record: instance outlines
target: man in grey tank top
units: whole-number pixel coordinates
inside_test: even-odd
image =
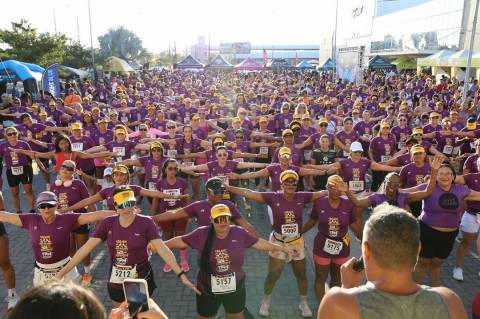
[[[360,285],[363,279],[363,272],[354,271],[353,266],[357,260],[353,258],[342,266],[341,270],[342,288],[334,287],[326,294],[321,303],[318,312],[318,319],[354,319],[358,318],[373,319],[397,319],[404,318],[413,319],[468,318],[459,296],[449,289],[444,287],[437,287],[433,288],[419,285],[413,280],[413,272],[420,249],[420,231],[418,221],[406,211],[397,207],[386,204],[382,204],[375,209],[366,224],[363,233],[362,252],[367,280],[367,284]]]

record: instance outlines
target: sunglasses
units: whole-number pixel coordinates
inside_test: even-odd
[[[215,147],[221,146],[224,144],[222,143],[216,143],[212,145]]]
[[[229,155],[227,154],[223,153],[221,154],[217,154],[218,157],[226,157]]]
[[[74,171],[74,168],[67,165],[61,165],[61,168],[65,169],[72,172]]]
[[[414,136],[422,136],[424,134],[414,134]]]
[[[214,195],[223,195],[225,191],[223,188],[217,188],[213,189],[210,189]]]
[[[173,126],[167,126],[167,129],[174,129],[177,127]]]
[[[328,127],[328,124],[321,124],[318,126],[323,127]]]
[[[230,222],[230,217],[228,216],[220,216],[214,219],[213,220],[215,224],[224,224]]]
[[[162,148],[156,147],[155,147],[150,150],[153,152],[162,152]]]
[[[141,128],[138,130],[143,131],[148,131],[148,129],[146,128]]]
[[[167,169],[170,171],[178,171],[178,167],[168,167]]]
[[[284,183],[283,181],[283,185],[288,186],[296,186],[299,184],[296,182],[289,182],[285,181]]]
[[[40,209],[50,209],[56,206],[55,204],[43,203],[41,204],[39,204],[38,207]]]
[[[402,122],[406,121],[406,119],[399,119],[400,122]]]
[[[10,137],[13,136],[17,136],[18,133],[14,132],[10,133],[5,134]]]
[[[234,137],[238,139],[242,139],[245,137],[242,135],[238,135]]]
[[[115,205],[117,209],[122,209],[134,207],[136,203],[136,201],[127,201],[119,205]]]

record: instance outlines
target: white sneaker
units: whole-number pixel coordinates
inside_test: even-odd
[[[462,268],[455,267],[453,271],[453,278],[458,281],[462,281],[464,280],[463,276],[463,272]]]
[[[303,317],[305,318],[312,317],[312,312],[310,308],[309,307],[308,303],[304,302],[302,302],[299,304],[299,308],[301,312],[302,316]]]
[[[18,295],[15,292],[7,297],[7,303],[8,301],[7,309],[11,309],[14,308],[19,299]]]
[[[259,310],[259,315],[263,317],[268,317],[269,315],[269,309],[270,303],[263,300]]]

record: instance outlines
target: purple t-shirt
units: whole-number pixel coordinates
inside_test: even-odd
[[[311,202],[313,192],[296,192],[293,199],[290,201],[286,200],[283,193],[273,192],[263,192],[261,194],[265,203],[271,207],[273,218],[273,229],[276,233],[284,235],[291,233],[292,229],[296,228],[298,235],[303,224],[303,209],[306,203]],[[284,231],[282,233],[282,227]]]
[[[108,142],[112,141],[113,139],[113,132],[112,130],[108,130],[104,133],[102,133],[98,131],[94,132],[92,138],[97,146],[104,145]]]
[[[353,207],[349,200],[345,198],[340,198],[340,205],[336,208],[332,207],[328,198],[329,197],[322,197],[315,201],[311,211],[310,218],[318,221],[318,232],[314,240],[314,246],[313,251],[314,255],[327,258],[336,258],[349,256],[350,250],[349,244],[350,240],[346,237],[349,225],[356,221]],[[343,242],[343,246],[338,255],[333,255],[323,250],[327,238],[337,241]]]
[[[397,198],[395,199],[396,203],[394,203],[390,200],[389,200],[385,194],[380,193],[376,193],[372,194],[367,197],[370,201],[373,204],[370,206],[375,207],[386,202],[391,204],[395,204],[395,206],[402,208],[406,208],[407,204],[406,200],[408,196],[408,193],[398,192],[397,194]]]
[[[472,174],[467,174],[463,176],[466,185],[472,190],[476,191],[480,191],[480,173],[470,173]],[[466,212],[475,215],[480,212],[480,202],[476,201],[467,201],[467,205]]]
[[[84,151],[89,149],[95,146],[95,142],[89,137],[85,136],[83,136],[79,139],[74,138],[76,137],[70,136],[72,151]],[[81,169],[85,172],[93,170],[95,168],[94,161],[93,159],[83,159],[76,157],[77,169]]]
[[[138,160],[144,168],[145,170],[145,182],[148,188],[148,189],[152,189],[151,186],[155,184],[161,177],[162,168],[165,162],[165,161],[169,159],[163,157],[159,160],[155,160],[152,156],[146,156],[138,158]],[[154,184],[149,184],[150,182]]]
[[[381,136],[377,136],[372,139],[369,147],[371,152],[372,152],[373,158],[376,162],[382,162],[386,161],[394,154],[396,149],[395,140],[392,136],[385,139]]]
[[[304,161],[304,155],[303,150],[301,150],[295,147],[291,148],[290,148],[292,152],[291,159],[292,164],[296,166],[302,166]],[[272,159],[272,163],[277,163],[279,162],[278,155],[280,148],[277,148],[274,153]]]
[[[58,199],[59,208],[67,208],[71,206],[84,199],[90,197],[86,186],[82,180],[73,179],[71,187],[66,187],[62,184],[61,186],[57,186],[54,182],[50,184],[50,191],[56,194]],[[82,208],[74,211],[76,213],[85,213],[87,209]]]
[[[356,141],[359,139],[359,135],[354,131],[353,130],[349,133],[345,132],[347,131],[342,130],[336,134],[336,138],[341,142],[348,147],[355,141]],[[340,150],[339,155],[339,156],[344,157],[346,157],[344,152]]]
[[[34,123],[29,127],[25,125],[19,125],[18,129],[22,136],[32,138],[38,140],[42,140],[43,136],[48,132],[45,132],[46,125],[38,123]],[[28,142],[32,150],[37,151],[41,151],[42,149],[43,148],[39,145],[32,142]]]
[[[188,191],[188,186],[186,180],[177,176],[175,183],[173,185],[168,182],[166,178],[159,179],[156,183],[156,189],[166,194],[177,195],[184,194],[187,189]],[[160,212],[163,212],[177,208],[182,207],[183,203],[181,199],[176,200],[172,199],[160,199]]]
[[[359,162],[355,162],[350,158],[347,159],[344,159],[339,162],[342,170],[344,179],[347,184],[348,182],[349,188],[353,191],[363,191],[365,188],[365,177],[366,173],[370,167],[371,161],[362,157]]]
[[[250,247],[256,243],[258,239],[250,234],[244,229],[238,226],[231,225],[227,236],[222,239],[214,237],[209,258],[210,264],[210,274],[200,270],[197,276],[197,286],[202,292],[211,295],[211,280],[210,275],[219,276],[229,275],[235,272],[235,276],[238,289],[240,282],[242,285],[245,278],[245,274],[242,268],[244,263],[245,249]],[[211,226],[204,226],[196,229],[190,233],[182,236],[181,239],[193,249],[198,251],[198,255],[201,256]]]
[[[131,157],[131,152],[134,147],[135,147],[135,143],[132,141],[125,141],[121,142],[112,141],[105,143],[105,147],[108,151],[117,153],[120,155],[116,156],[117,160],[121,160],[130,159]]]
[[[225,167],[220,167],[219,163],[220,162],[216,161],[209,162],[206,164],[209,170],[209,178],[219,176],[226,176],[227,174],[232,172],[237,169],[238,164],[239,162],[231,160],[227,160],[226,163]]]
[[[35,260],[43,264],[52,264],[62,260],[69,256],[70,244],[69,238],[72,230],[78,227],[78,219],[81,214],[71,213],[66,214],[56,214],[54,221],[50,224],[46,224],[40,214],[21,214],[19,217],[22,223],[22,228],[26,229],[29,233],[33,252],[34,252]]]
[[[266,167],[266,168],[269,173],[270,178],[271,182],[271,191],[276,192],[281,190],[280,174],[284,171],[282,169],[280,165],[281,164],[272,164]],[[293,165],[289,165],[288,170],[293,170],[298,173],[299,173],[300,169],[298,166]]]
[[[463,200],[470,194],[471,190],[466,186],[453,183],[449,191],[445,191],[437,184],[432,195],[423,200],[422,212],[419,218],[421,221],[430,226],[444,228],[457,228],[462,211],[463,205]]]
[[[463,170],[468,169],[470,170],[470,173],[477,173],[478,171],[477,159],[478,161],[479,156],[476,154],[469,156],[466,160],[463,166]]]
[[[203,200],[194,202],[183,208],[186,214],[191,218],[196,217],[198,226],[206,226],[210,224],[210,210],[214,205],[210,204],[207,200]],[[232,220],[244,218],[234,204],[231,201],[223,200],[218,204],[224,204],[228,206],[232,215]]]
[[[115,210],[115,207],[112,195],[113,195],[113,193],[116,188],[116,185],[112,187],[106,188],[101,190],[98,194],[101,196],[102,200],[107,200],[108,209]],[[140,195],[141,187],[137,185],[129,185],[129,186],[133,191],[136,197]]]
[[[424,183],[424,177],[431,174],[431,168],[429,164],[425,162],[422,167],[418,167],[412,162],[403,167],[400,172],[400,176],[401,184],[403,188],[408,188],[416,186]]]
[[[132,265],[144,263],[148,261],[148,257],[147,246],[149,242],[156,239],[161,239],[156,226],[151,217],[137,214],[134,219],[131,225],[125,228],[120,225],[119,215],[112,216],[105,218],[95,230],[91,237],[99,238],[103,241],[107,241],[107,245],[110,252],[110,259],[113,264],[122,265]]]
[[[398,166],[404,166],[412,162],[411,159],[411,154],[409,153],[404,154],[400,155],[397,157],[396,158],[398,162]]]
[[[403,147],[405,142],[411,134],[412,133],[412,129],[408,126],[406,126],[403,128],[399,127],[401,126],[396,126],[391,129],[391,133],[395,136],[396,140],[398,143],[398,147],[399,149]]]
[[[0,145],[0,156],[3,157],[7,169],[11,169],[13,167],[17,167],[30,165],[31,162],[27,156],[22,154],[11,151],[8,147],[19,149],[27,150],[31,150],[30,146],[26,142],[22,141],[17,141],[17,144],[13,146],[7,141]]]

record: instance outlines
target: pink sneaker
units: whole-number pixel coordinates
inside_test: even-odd
[[[187,261],[185,260],[183,261],[181,261],[181,267],[184,272],[188,272],[190,269]]]
[[[171,267],[167,264],[165,264],[163,268],[163,272],[167,273],[171,271]]]

